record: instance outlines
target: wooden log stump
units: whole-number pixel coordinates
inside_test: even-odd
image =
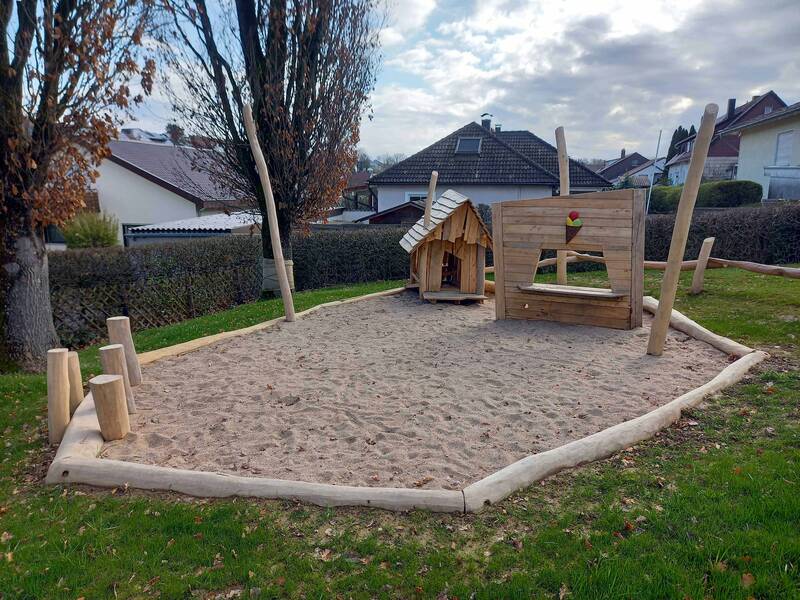
[[[132,389],[129,379],[129,372],[127,368],[126,358],[126,354],[122,344],[112,344],[100,348],[99,352],[103,373],[109,375],[118,375],[122,377],[128,413],[136,413],[136,406]]]
[[[60,443],[70,419],[70,389],[68,367],[68,350],[64,348],[50,349],[47,354],[47,387],[48,409],[48,435],[50,444],[55,445]]]
[[[697,263],[693,276],[691,287],[689,293],[694,295],[702,293],[704,285],[704,275],[712,249],[715,240],[714,236],[704,239],[698,256]]]
[[[138,386],[142,381],[142,374],[132,337],[129,318],[122,316],[112,317],[107,319],[107,325],[109,333],[109,340],[110,344],[122,344],[124,351],[128,372],[129,381],[131,386]]]
[[[68,368],[69,392],[69,413],[71,417],[84,398],[79,358],[78,353],[74,351],[68,351]]]
[[[99,375],[89,380],[89,385],[94,401],[102,437],[107,441],[123,439],[130,430],[130,425],[122,375]]]

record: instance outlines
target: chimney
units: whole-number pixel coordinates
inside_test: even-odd
[[[481,116],[481,124],[483,128],[489,131],[491,131],[491,117],[494,116],[489,113],[483,113]]]
[[[495,127],[495,132],[497,133],[501,132],[501,124],[496,124]]]
[[[621,150],[620,157],[620,159],[624,159],[626,155],[626,151],[623,147]]]
[[[736,99],[731,97],[728,101],[726,119],[730,119],[734,116],[736,103]]]

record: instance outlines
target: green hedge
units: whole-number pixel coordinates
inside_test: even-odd
[[[54,252],[48,256],[54,322],[62,344],[71,347],[82,347],[104,338],[106,334],[105,318],[116,315],[130,315],[133,328],[138,329],[160,326],[228,308],[259,298],[262,278],[258,238],[229,236],[133,247],[128,249],[118,247]]]
[[[357,230],[345,228],[317,231],[305,236],[296,236],[293,240],[293,252],[295,283],[298,290],[319,288],[333,285],[406,278],[409,272],[409,256],[398,243],[407,230],[406,227],[394,227],[364,226]]]
[[[743,180],[734,181],[717,181],[700,184],[696,206],[703,208],[730,208],[756,204],[760,203],[762,197],[762,186],[756,182]],[[655,186],[652,191],[650,202],[650,213],[670,213],[676,210],[682,190],[682,186]]]
[[[712,252],[713,256],[735,260],[744,260],[768,264],[782,264],[800,262],[800,204],[780,204],[775,206],[744,208],[733,210],[696,213],[693,218],[685,255],[686,260],[696,258],[703,240],[707,237],[716,237]],[[650,215],[647,219],[645,237],[645,257],[649,260],[667,260],[675,215]]]

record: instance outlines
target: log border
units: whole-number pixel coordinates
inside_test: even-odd
[[[768,357],[767,353],[755,350],[709,331],[674,309],[670,319],[670,326],[738,358],[710,381],[646,414],[553,449],[528,456],[460,490],[433,490],[397,488],[345,486],[258,477],[244,477],[205,471],[196,471],[98,458],[104,443],[101,435],[91,392],[86,395],[71,420],[45,479],[46,484],[86,484],[101,487],[130,487],[139,489],[177,492],[199,497],[253,497],[302,501],[323,506],[366,506],[398,511],[425,509],[435,512],[466,513],[478,512],[539,480],[563,470],[605,457],[648,438],[678,420],[683,410],[697,406],[702,400],[740,381],[750,369]],[[205,337],[139,355],[141,365],[183,354],[227,339],[270,328],[285,319],[277,318],[254,326]],[[296,315],[299,319],[324,308],[379,297],[399,294],[404,288],[394,289],[318,305]],[[659,303],[653,297],[644,297],[644,309],[652,313]]]

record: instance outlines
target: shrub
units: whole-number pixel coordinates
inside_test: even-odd
[[[650,196],[650,213],[654,214],[675,212],[681,193],[682,187],[678,186],[654,186]]]
[[[696,206],[706,208],[728,208],[759,204],[762,198],[762,186],[755,182],[743,180],[738,181],[719,181],[703,183],[699,187]],[[654,214],[676,212],[682,190],[682,186],[654,186],[650,197],[650,212]]]
[[[86,248],[94,248],[114,246],[118,244],[118,237],[119,221],[111,215],[86,211],[81,211],[61,228],[67,247],[71,249]]]
[[[800,262],[800,204],[785,204],[776,206],[744,208],[733,210],[696,213],[693,218],[684,259],[696,258],[703,240],[707,237],[716,237],[712,252],[713,256],[735,260],[744,260],[768,264],[782,264]],[[645,237],[645,257],[649,260],[667,260],[675,215],[650,215],[647,219]]]
[[[733,181],[718,181],[701,184],[698,194],[697,206],[702,207],[727,208],[759,204],[762,198],[762,186],[756,182],[744,180],[737,180]]]
[[[108,316],[129,315],[135,329],[154,327],[217,311],[258,298],[261,291],[260,241],[258,237],[229,236],[142,246],[76,250],[51,253],[48,258],[54,321],[62,343],[74,347],[89,344],[105,336],[105,320]]]
[[[398,243],[408,228],[401,227],[364,226],[356,230],[344,228],[316,231],[306,236],[296,236],[293,241],[293,254],[296,289],[309,289],[341,284],[403,278],[409,275],[409,256]]]

